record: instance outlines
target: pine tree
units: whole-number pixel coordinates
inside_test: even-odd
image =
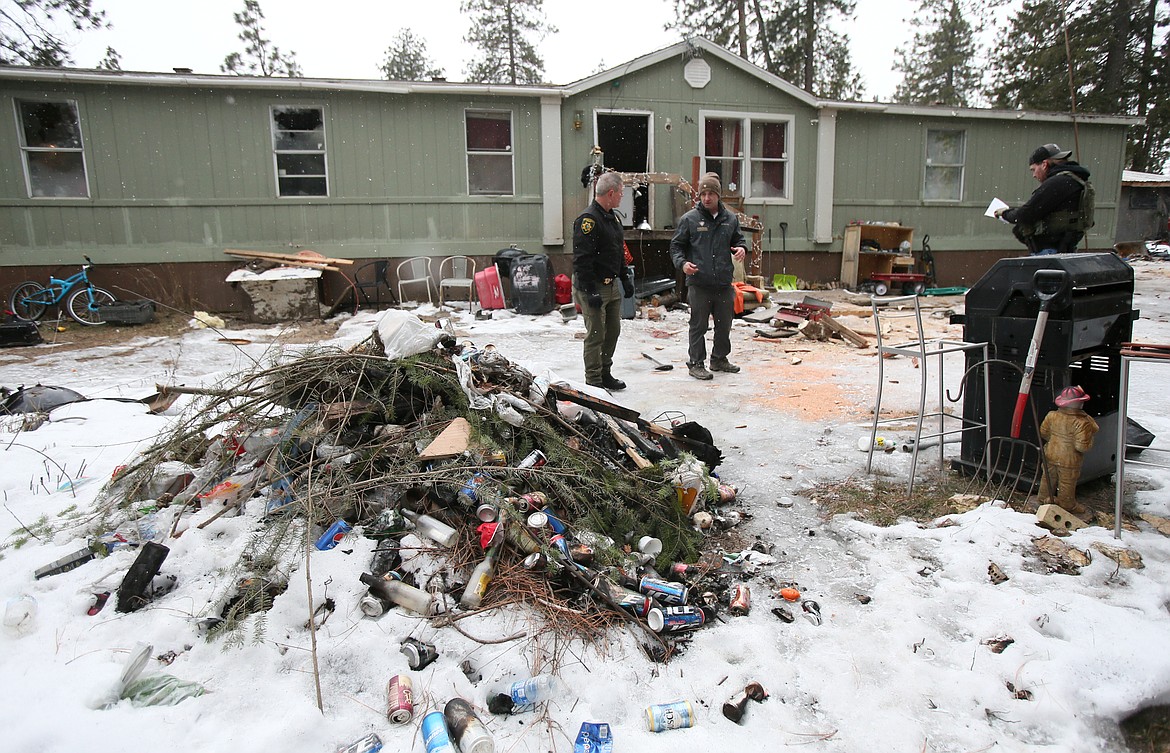
[[[548,34],[556,33],[557,29],[546,22],[542,8],[544,0],[461,0],[461,12],[472,17],[471,29],[463,40],[478,49],[479,57],[468,62],[467,75],[469,81],[485,83],[536,84],[542,82],[544,74],[544,61],[537,52],[533,38],[538,42]]]
[[[385,78],[391,80],[406,81],[427,80],[443,76],[443,70],[435,65],[428,57],[425,40],[418,36],[409,28],[405,28],[395,36],[386,51],[386,57],[380,68]]]
[[[1167,78],[1165,28],[1168,22],[1165,0],[1026,0],[992,56],[989,95],[995,106],[1065,112],[1089,112],[1146,116],[1146,127],[1131,129],[1127,145],[1127,164],[1156,170],[1170,153],[1170,103],[1170,82]]]
[[[935,103],[956,106],[973,106],[982,96],[982,67],[979,62],[980,51],[976,39],[983,27],[977,23],[974,27],[968,19],[987,18],[994,7],[1002,4],[1002,0],[921,0],[917,14],[909,22],[916,30],[909,47],[897,49],[900,58],[893,67],[903,73],[903,79],[895,91],[894,101],[904,103],[930,104]]]
[[[68,43],[57,30],[57,26],[67,23],[76,31],[105,29],[110,27],[103,11],[94,10],[92,0],[15,0],[0,3],[0,64],[51,67],[63,67],[73,62]]]
[[[296,52],[284,53],[268,39],[264,38],[264,29],[262,23],[264,15],[257,0],[244,0],[244,11],[232,15],[241,30],[238,37],[245,45],[244,53],[234,52],[226,56],[220,71],[237,75],[255,75],[267,77],[301,77],[303,74],[296,60]]]
[[[862,90],[861,79],[850,59],[848,41],[832,28],[835,22],[853,16],[855,0],[740,0],[730,3],[717,0],[675,0],[676,21],[666,26],[687,35],[698,35],[728,49],[746,51],[746,59],[774,74],[820,97],[843,99],[856,98]]]

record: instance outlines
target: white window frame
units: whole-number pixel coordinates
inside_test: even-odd
[[[745,201],[776,205],[794,205],[793,158],[796,148],[795,115],[733,111],[700,110],[699,115],[698,153],[702,156],[702,173],[708,172],[705,137],[707,120],[740,120],[741,131],[744,135],[743,154],[733,157],[722,158],[726,160],[742,160],[746,185],[736,186]],[[784,124],[786,130],[785,139],[787,150],[781,159],[757,157],[751,153],[752,124],[762,122]],[[783,162],[784,168],[785,197],[754,197],[751,192],[751,176],[753,166],[765,162]],[[724,191],[731,193],[726,182],[723,186]]]
[[[85,154],[81,112],[76,99],[58,99],[46,97],[38,99],[16,97],[13,101],[19,145],[27,195],[30,199],[45,200],[71,200],[91,198],[88,176],[88,166]],[[33,105],[44,105],[48,104],[67,105],[71,108],[76,119],[79,146],[75,147],[29,146],[26,142],[21,106],[24,102]],[[37,195],[34,190],[32,170],[29,163],[29,157],[33,154],[79,154],[81,158],[82,177],[84,184],[84,195],[59,196],[53,195]]]
[[[967,137],[968,131],[963,128],[927,128],[925,132],[924,143],[923,166],[922,201],[932,203],[958,203],[962,201],[965,193],[965,168]],[[931,137],[935,133],[957,133],[961,135],[961,154],[958,162],[952,163],[934,163],[930,157]],[[932,170],[938,169],[952,170],[957,168],[959,172],[958,185],[958,197],[937,198],[928,197],[927,193]]]
[[[327,124],[328,120],[328,110],[324,104],[276,103],[268,107],[268,118],[273,156],[273,171],[275,195],[279,198],[297,199],[318,198],[328,198],[330,194]],[[275,115],[277,110],[315,110],[320,111],[322,142],[318,149],[278,149],[277,135],[282,129],[277,128]],[[322,155],[323,174],[281,175],[279,164],[281,155],[298,155],[297,154]],[[286,194],[282,192],[281,178],[317,178],[325,180],[325,192],[321,194]]]
[[[515,117],[513,111],[509,109],[502,109],[469,107],[464,109],[464,130],[466,191],[469,196],[516,196],[515,158]],[[507,115],[509,144],[505,151],[484,150],[472,150],[469,143],[468,115]],[[498,157],[507,154],[510,173],[509,177],[510,191],[506,193],[494,192],[479,190],[473,192],[471,183],[472,169],[472,157],[477,156],[485,156]]]

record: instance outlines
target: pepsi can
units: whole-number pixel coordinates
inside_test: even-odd
[[[434,711],[424,716],[421,725],[421,733],[427,753],[456,753],[456,749],[451,742],[448,728],[442,711]]]
[[[345,520],[338,520],[327,529],[315,543],[316,548],[323,551],[332,549],[337,545],[352,528]]]
[[[566,530],[566,526],[559,518],[549,506],[545,506],[542,511],[547,519],[547,523],[552,530],[557,534],[564,534]]]
[[[646,708],[646,712],[649,730],[653,732],[660,732],[668,730],[687,728],[694,726],[696,717],[692,704],[688,701],[677,701],[672,703],[652,705]]]
[[[638,586],[638,590],[650,596],[667,605],[680,605],[686,603],[689,590],[684,584],[655,578],[641,577]]]

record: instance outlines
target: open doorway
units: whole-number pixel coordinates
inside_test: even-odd
[[[604,166],[618,171],[640,173],[650,171],[650,113],[622,112],[596,112],[596,142],[604,152]],[[649,220],[649,186],[636,190],[627,190],[628,201],[632,200],[632,212],[622,223],[627,226],[636,226],[644,220]]]

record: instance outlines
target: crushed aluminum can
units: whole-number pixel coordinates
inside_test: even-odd
[[[413,690],[413,684],[411,678],[404,674],[398,674],[391,678],[388,684],[388,707],[387,716],[390,722],[397,725],[405,724],[411,721],[414,715]]]
[[[438,653],[434,645],[419,640],[411,637],[402,640],[400,651],[406,656],[410,669],[417,671],[424,668],[437,659]]]
[[[729,607],[730,613],[734,615],[745,615],[749,613],[750,609],[750,589],[744,584],[736,584],[732,590]]]
[[[606,723],[583,722],[575,742],[574,753],[612,753],[613,744],[610,725]]]
[[[531,570],[544,569],[547,564],[547,558],[542,552],[535,552],[525,557],[522,561],[522,566],[527,569]]]
[[[383,749],[383,743],[376,733],[370,733],[347,745],[340,746],[336,749],[336,753],[376,753]]]
[[[696,722],[696,715],[690,701],[677,701],[672,703],[652,705],[646,708],[646,714],[649,731],[658,732],[692,727]]]

